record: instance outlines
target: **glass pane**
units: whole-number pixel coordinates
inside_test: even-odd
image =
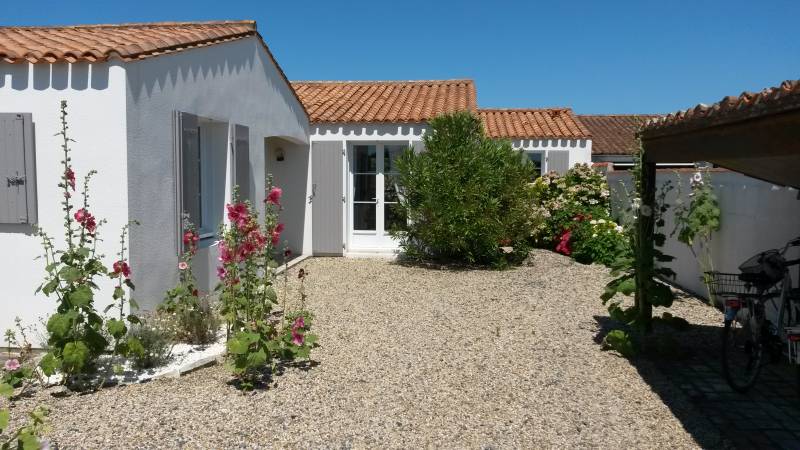
[[[525,155],[528,159],[533,165],[535,169],[535,173],[533,177],[534,179],[538,178],[541,174],[542,168],[542,153],[538,152],[525,152]]]
[[[395,175],[388,175],[388,174],[384,176],[384,202],[398,202],[398,188],[399,176]]]
[[[405,151],[407,147],[402,145],[384,145],[384,172],[388,173],[397,171],[395,160]]]
[[[359,230],[366,231],[364,230],[374,231],[376,228],[376,204],[364,203],[353,203],[353,214],[354,230]]]
[[[376,146],[372,145],[356,145],[354,148],[354,172],[359,173],[364,173],[375,172],[377,168],[377,159]]]
[[[201,228],[203,225],[202,221],[201,198],[201,161],[199,128],[197,129],[184,129],[182,133],[182,178],[183,206],[184,212],[188,213],[189,219],[196,227]]]
[[[399,206],[395,203],[386,203],[384,209],[384,227],[387,232],[394,229],[401,230],[405,229],[407,223],[405,215],[400,210]]]
[[[376,175],[357,175],[353,175],[354,187],[354,201],[374,202],[376,197]]]

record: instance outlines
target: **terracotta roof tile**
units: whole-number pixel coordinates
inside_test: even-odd
[[[474,84],[471,80],[421,80],[417,81],[294,81],[292,85],[308,112],[312,123],[408,123],[425,122],[440,114],[463,110],[476,111],[476,94]]]
[[[488,136],[493,138],[522,139],[547,138],[559,138],[578,139],[589,138],[591,134],[587,128],[580,122],[569,108],[552,108],[550,109],[480,109],[479,114],[484,122]]]
[[[578,115],[578,119],[588,128],[592,136],[592,154],[599,155],[634,155],[638,150],[638,145],[636,139],[636,132],[649,119],[661,117],[657,115],[648,114],[646,115]]]
[[[114,58],[129,61],[170,53],[196,47],[200,47],[257,35],[255,21],[219,21],[215,22],[176,22],[106,25],[88,25],[41,27],[14,26],[0,27],[0,60],[11,63],[28,62],[34,63],[47,62],[103,61]]]
[[[704,128],[741,121],[783,112],[800,109],[800,80],[783,81],[780,86],[768,88],[756,93],[745,92],[737,97],[729,96],[714,104],[709,106],[703,104],[659,118],[648,121],[642,131],[643,139],[679,133]]]

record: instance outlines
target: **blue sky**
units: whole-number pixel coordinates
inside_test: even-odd
[[[785,79],[800,79],[800,32],[797,25],[800,9],[800,0],[652,1],[648,0],[494,1],[409,0],[403,1],[206,1],[137,0],[133,2],[30,0],[26,2],[5,2],[0,8],[0,24],[12,25],[232,19],[253,19],[290,79],[413,79],[474,78],[480,107],[535,107],[568,106],[580,113],[645,113],[668,112],[698,104],[715,102],[724,96],[774,85]]]

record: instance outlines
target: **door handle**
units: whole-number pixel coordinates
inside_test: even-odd
[[[25,178],[23,175],[22,177],[18,176],[15,176],[11,177],[7,177],[7,187],[16,186],[21,186],[25,184]]]

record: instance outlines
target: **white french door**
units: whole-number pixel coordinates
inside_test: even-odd
[[[398,198],[396,158],[408,148],[408,144],[391,144],[375,143],[373,144],[353,144],[350,148],[349,192],[350,190],[349,217],[350,248],[354,250],[389,250],[397,247],[396,241],[389,236],[389,231],[395,226],[405,225],[405,220],[399,213],[397,208]]]

